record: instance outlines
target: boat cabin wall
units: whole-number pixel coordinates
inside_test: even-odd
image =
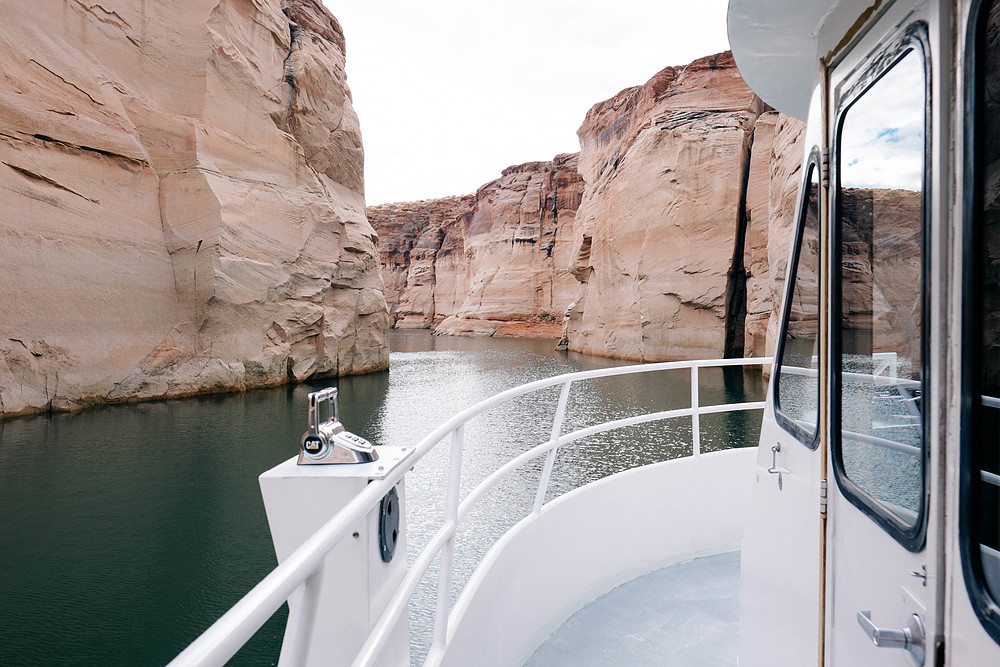
[[[823,460],[817,437],[819,402],[815,341],[818,330],[817,312],[821,271],[817,276],[818,258],[816,207],[822,175],[822,91],[818,85],[813,92],[805,136],[795,230],[788,254],[781,320],[796,319],[798,342],[813,341],[805,352],[794,351],[803,358],[799,374],[784,374],[784,385],[794,391],[799,406],[782,405],[777,394],[779,376],[772,372],[756,461],[755,480],[741,555],[741,596],[740,663],[743,667],[817,664],[821,574],[820,507]],[[797,423],[812,419],[812,428],[788,429],[792,417]],[[780,343],[776,354],[793,355],[792,346]],[[781,639],[775,642],[777,628]]]
[[[996,81],[1000,79],[1000,0],[842,0],[834,4],[804,0],[793,14],[817,19],[812,26],[789,26],[780,14],[777,0],[731,0],[730,32],[737,64],[751,63],[749,83],[769,103],[788,93],[769,45],[781,50],[780,31],[789,30],[797,49],[811,40],[809,51],[795,54],[796,69],[808,61],[818,83],[811,88],[800,209],[810,174],[829,155],[829,168],[823,172],[820,276],[823,361],[812,367],[803,362],[796,372],[814,371],[817,378],[819,436],[811,440],[808,426],[782,417],[783,350],[777,350],[757,457],[755,482],[742,554],[741,665],[807,665],[1000,664],[1000,577],[986,571],[998,561],[1000,463],[996,415],[1000,402],[993,377],[997,282],[996,164],[1000,164],[995,136],[1000,119]],[[888,152],[885,166],[896,175],[916,156],[924,182],[916,187],[854,184],[846,176],[857,159],[865,160],[858,130],[862,122],[876,140],[904,126],[895,110],[912,97],[912,117],[925,119],[911,155]],[[877,480],[895,472],[876,465],[858,465],[858,452],[902,442],[889,434],[917,426],[908,456],[915,473],[906,480],[920,497],[911,512],[880,495]],[[856,335],[848,298],[852,291],[868,299],[869,317],[895,331],[893,322],[913,322],[911,348],[896,351],[897,372],[875,380],[876,345],[896,345],[882,334]],[[859,445],[852,411],[865,412],[843,388],[862,379],[843,361],[851,355],[869,358],[872,390],[850,391],[873,399],[867,411],[875,416],[878,399],[914,398],[917,410],[887,412],[896,422],[869,418],[868,445]],[[895,192],[893,215],[874,219],[870,237],[850,239],[858,247],[846,252],[852,188]],[[914,614],[925,624],[924,654],[876,647],[870,632],[905,628]],[[799,234],[789,255],[782,321],[787,322],[805,245]],[[871,280],[850,284],[852,252],[868,246]],[[918,272],[901,281],[911,264],[896,266],[908,247]],[[892,86],[902,70],[919,73],[910,86]],[[742,53],[736,36],[742,28],[752,35]],[[916,192],[907,205],[899,204],[904,189]],[[791,106],[802,110],[805,101],[785,96]],[[881,252],[883,265],[876,276],[873,258]],[[790,329],[783,323],[779,346]]]

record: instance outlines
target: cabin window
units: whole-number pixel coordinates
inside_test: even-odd
[[[966,147],[973,192],[968,201],[966,237],[967,293],[970,297],[964,320],[967,324],[963,348],[966,353],[964,370],[966,399],[963,403],[966,411],[962,458],[963,472],[962,504],[963,562],[967,583],[979,616],[994,638],[1000,641],[1000,0],[983,2],[973,26],[970,72],[974,72],[972,122],[967,128]]]
[[[847,497],[911,550],[922,548],[922,510],[925,500],[925,458],[923,404],[926,394],[924,365],[925,181],[927,126],[927,80],[921,43],[913,38],[888,54],[844,96],[838,123],[837,150],[835,305],[838,310],[834,325],[835,462],[837,477]]]
[[[813,448],[816,443],[819,401],[818,363],[819,301],[819,175],[815,154],[808,164],[799,210],[797,240],[788,273],[790,284],[784,311],[782,333],[776,356],[775,409],[778,422],[804,444]]]

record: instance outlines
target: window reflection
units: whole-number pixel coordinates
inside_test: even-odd
[[[778,413],[783,419],[784,425],[792,430],[807,444],[811,443],[816,433],[819,398],[818,367],[819,258],[819,176],[815,165],[811,164],[802,209],[801,231],[796,264],[793,268],[792,287],[777,380]]]
[[[976,413],[977,419],[970,444],[973,449],[973,484],[977,486],[974,507],[976,521],[973,525],[986,585],[995,600],[1000,600],[1000,3],[994,2],[984,8],[986,23],[979,82],[981,106],[977,127],[977,146],[983,171],[978,199],[979,214],[977,219],[981,242],[978,252],[980,281],[979,302],[982,336],[978,352],[981,374],[978,380]]]
[[[921,368],[922,318],[923,177],[925,166],[925,83],[922,56],[912,49],[850,106],[841,125],[838,156],[839,161],[838,220],[840,239],[840,459],[847,477],[904,524],[916,525],[923,485],[921,400],[923,393]]]

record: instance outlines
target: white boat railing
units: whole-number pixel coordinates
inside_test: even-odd
[[[441,555],[432,641],[427,661],[433,663],[447,647],[456,535],[459,525],[480,498],[513,471],[546,454],[532,510],[536,514],[542,511],[558,447],[605,431],[686,416],[692,418],[692,457],[701,455],[700,415],[763,409],[766,402],[760,401],[701,406],[699,396],[699,369],[741,366],[770,366],[772,358],[742,358],[669,362],[637,365],[571,373],[534,382],[507,390],[460,412],[425,436],[390,474],[371,483],[170,663],[170,667],[223,666],[298,588],[304,590],[303,612],[282,648],[282,663],[302,664],[316,607],[315,600],[324,558],[337,543],[351,533],[355,524],[373,510],[413,465],[450,435],[451,450],[444,522],[412,564],[352,664],[356,667],[373,665],[408,606],[410,600],[435,558]],[[562,386],[549,439],[513,458],[484,479],[460,501],[465,426],[471,419],[509,400],[554,386]],[[682,369],[690,369],[691,407],[639,415],[591,426],[565,434],[561,433],[573,383],[597,378]]]

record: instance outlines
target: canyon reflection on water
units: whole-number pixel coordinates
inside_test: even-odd
[[[306,394],[328,384],[321,382],[241,393],[110,407],[0,422],[0,665],[153,665],[166,663],[271,570],[275,562],[257,481],[258,474],[295,454],[306,421]],[[379,444],[413,444],[438,424],[464,408],[507,388],[560,373],[621,365],[621,361],[553,351],[554,341],[431,337],[427,331],[392,332],[391,371],[330,381],[340,387],[341,416],[347,428]],[[692,426],[687,418],[597,435],[560,450],[548,497],[624,469],[689,453]],[[514,454],[547,439],[558,395],[556,388],[511,402],[469,424],[463,461],[466,491]],[[690,392],[688,370],[593,380],[573,389],[563,431],[644,412],[689,406]],[[485,496],[458,533],[457,592],[489,545],[531,508],[541,466],[539,459]],[[430,453],[406,478],[410,561],[442,520],[448,450],[445,445]],[[701,372],[701,404],[763,399],[764,385],[757,371],[715,369]],[[702,451],[721,449],[734,441],[756,446],[760,412],[702,416]],[[283,609],[262,628],[231,664],[275,664],[286,617]],[[431,571],[411,603],[411,628],[433,608],[435,572]],[[429,635],[413,632],[414,660],[424,653]]]

